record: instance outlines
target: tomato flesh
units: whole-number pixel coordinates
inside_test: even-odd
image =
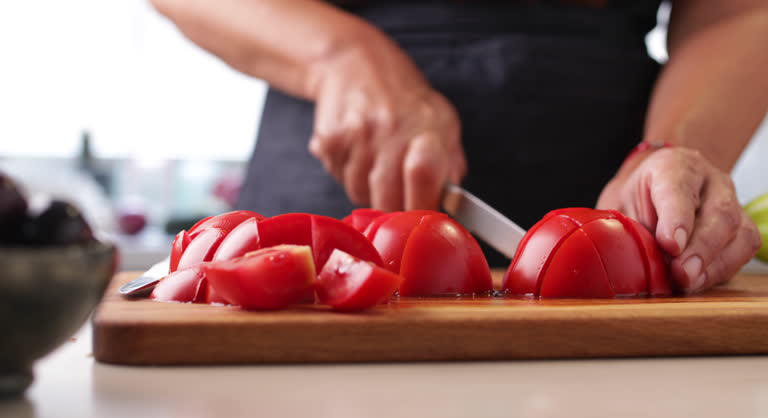
[[[242,256],[249,252],[254,251],[260,248],[260,236],[258,223],[261,221],[257,218],[250,218],[240,224],[227,234],[227,235],[222,241],[212,259],[214,261],[231,259]]]
[[[178,263],[177,270],[181,270],[202,262],[209,261],[212,259],[219,245],[226,235],[226,231],[216,228],[199,230],[183,252]]]
[[[382,265],[382,261],[378,252],[370,242],[364,238],[360,232],[353,227],[337,220],[333,218],[317,215],[312,215],[311,220],[312,246],[315,263],[318,269],[322,269],[332,252],[336,249],[349,253],[363,260],[372,262],[378,265]]]
[[[372,263],[356,258],[338,249],[333,251],[324,267],[319,274],[316,291],[321,302],[341,311],[358,311],[368,309],[387,301],[394,293],[403,281],[403,277],[395,274]]]
[[[170,274],[158,282],[152,292],[150,298],[154,300],[163,301],[190,302],[203,302],[206,300],[207,284],[201,264],[193,267],[176,271]]]
[[[316,273],[311,250],[308,246],[281,245],[277,247],[267,248],[251,253],[247,256],[229,260],[225,260],[208,263],[203,267],[209,284],[222,298],[232,304],[251,310],[262,310],[279,309],[301,301],[308,291],[314,288]]]

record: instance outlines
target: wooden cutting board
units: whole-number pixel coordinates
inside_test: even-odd
[[[768,276],[738,276],[728,285],[694,297],[680,298],[606,300],[532,300],[492,298],[458,299],[451,298],[401,299],[364,313],[336,313],[321,305],[302,305],[288,310],[265,312],[249,312],[231,307],[157,302],[146,299],[130,300],[119,296],[116,288],[139,273],[124,273],[115,277],[93,319],[93,351],[96,359],[107,363],[141,365],[239,364],[258,363],[480,360],[742,354],[768,353]]]

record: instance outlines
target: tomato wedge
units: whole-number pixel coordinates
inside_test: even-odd
[[[227,233],[243,222],[249,219],[254,218],[261,220],[266,218],[262,215],[253,211],[243,210],[228,212],[205,218],[199,221],[189,229],[189,233],[194,234],[199,231],[212,228],[219,228]]]
[[[339,311],[358,311],[370,308],[387,301],[399,287],[404,278],[374,264],[352,256],[336,248],[332,253],[319,275],[316,291],[321,302],[326,304]]]
[[[212,259],[214,261],[232,259],[242,256],[249,252],[254,251],[260,248],[259,218],[251,218],[241,223],[231,231],[227,235],[222,241]]]
[[[637,222],[616,211],[607,211],[584,208],[566,208],[552,211],[531,228],[522,242],[504,277],[503,289],[513,294],[541,297],[570,298],[591,298],[636,297],[671,294],[672,290],[663,253],[651,234]]]
[[[311,249],[307,246],[281,245],[274,247],[262,249],[239,258],[208,263],[203,267],[208,282],[215,292],[225,300],[249,310],[262,310],[279,309],[301,301],[308,291],[314,287],[316,275]]]
[[[156,284],[150,296],[151,299],[161,301],[192,302],[206,302],[207,284],[201,264],[193,267],[176,271],[171,273]]]
[[[199,230],[187,246],[180,258],[177,266],[177,270],[181,270],[199,263],[212,260],[213,257],[218,247],[226,235],[226,231],[216,228]]]
[[[169,272],[176,272],[181,256],[191,241],[189,234],[186,230],[182,230],[176,237],[172,244],[172,247],[170,255],[170,265]]]
[[[387,213],[382,211],[368,208],[354,209],[350,214],[341,221],[352,226],[361,233],[363,233],[371,222],[376,218]]]
[[[400,296],[432,296],[480,293],[492,290],[492,281],[488,264],[478,244],[468,231],[445,214],[432,211],[407,211],[387,214],[374,219],[368,227],[365,233],[382,257],[385,268],[404,277],[400,290]]]

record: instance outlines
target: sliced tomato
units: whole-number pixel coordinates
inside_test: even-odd
[[[395,274],[372,263],[352,256],[336,248],[332,253],[319,275],[316,289],[320,301],[339,311],[357,311],[371,308],[388,300],[398,288],[403,281],[403,277]]]
[[[380,216],[372,220],[366,228],[363,234],[367,239],[372,240],[375,235],[382,224],[393,217],[403,213],[404,212],[391,212]]]
[[[268,218],[258,223],[258,230],[261,248],[265,248],[283,244],[304,245],[310,246],[312,244],[311,217],[312,215],[304,213],[290,213]]]
[[[421,221],[425,216],[432,215],[446,216],[438,212],[428,211],[409,211],[396,213],[397,215],[389,217],[382,223],[375,226],[376,230],[372,232],[372,236],[371,241],[381,256],[384,267],[395,273],[400,273],[403,254],[407,242],[414,229]]]
[[[178,265],[181,258],[181,256],[191,241],[190,236],[186,230],[182,230],[182,231],[178,233],[172,244],[170,256],[170,267],[169,272],[171,273],[177,270]]]
[[[250,218],[240,224],[227,234],[220,244],[212,259],[214,261],[231,259],[242,256],[249,252],[260,249],[260,236],[258,223],[261,221],[257,218]]]
[[[602,263],[600,256],[591,241],[583,231],[576,230],[559,246],[541,280],[540,296],[547,298],[611,298],[615,296]]]
[[[363,233],[371,222],[376,218],[387,213],[382,211],[368,208],[354,209],[350,214],[341,221],[350,225],[360,232]]]
[[[176,271],[170,274],[158,282],[151,294],[150,298],[154,300],[163,301],[190,302],[206,302],[207,284],[201,264],[193,267]]]
[[[182,254],[178,263],[177,270],[181,270],[192,266],[199,263],[212,260],[213,257],[219,245],[226,235],[226,231],[218,228],[210,228],[198,231]]]
[[[425,216],[422,220],[412,231],[407,241],[402,257],[400,273],[405,279],[400,288],[400,296],[432,296],[466,294],[486,292],[492,290],[492,280],[487,262],[479,246],[472,236],[459,224],[444,214],[432,214]]]
[[[673,283],[669,276],[669,264],[666,256],[653,236],[645,227],[633,219],[626,217],[627,221],[626,228],[633,232],[637,238],[639,247],[642,253],[648,279],[648,288],[647,293],[651,296],[667,296],[673,294],[675,290]]]
[[[203,230],[213,228],[218,228],[228,233],[230,231],[243,222],[254,217],[261,221],[266,218],[262,215],[253,211],[243,210],[224,213],[203,219],[194,225],[189,231],[191,235]]]
[[[584,225],[581,229],[587,236],[596,248],[614,292],[616,296],[623,297],[646,296],[648,290],[644,257],[632,233],[626,230],[624,224],[618,219],[604,218],[595,220]]]
[[[280,309],[300,301],[314,286],[316,275],[311,249],[307,246],[298,246],[284,245],[260,250],[244,257],[207,263],[204,270],[210,285],[222,298],[245,309],[261,310]]]
[[[318,269],[322,269],[332,252],[337,249],[341,250],[363,260],[372,262],[381,267],[382,261],[378,252],[371,243],[357,230],[351,226],[333,218],[317,215],[313,215],[311,219],[312,241],[312,246],[315,263]]]

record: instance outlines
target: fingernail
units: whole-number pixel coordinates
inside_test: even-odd
[[[702,259],[698,256],[694,256],[685,261],[682,267],[690,281],[692,287],[696,280],[700,277],[700,271],[702,267]]]
[[[678,245],[679,248],[681,252],[685,249],[687,241],[687,232],[682,228],[677,228],[675,232],[674,233],[674,239]]]
[[[697,291],[701,290],[704,286],[706,281],[706,272],[703,272],[693,281],[691,287],[691,291]]]

